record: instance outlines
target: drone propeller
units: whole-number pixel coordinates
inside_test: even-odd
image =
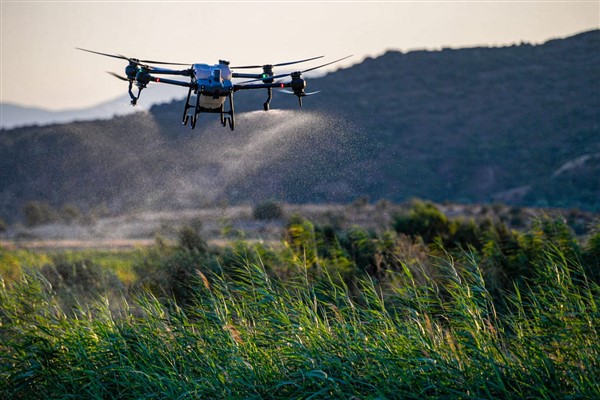
[[[302,97],[313,95],[321,92],[322,91],[308,92],[310,93],[303,92],[299,94],[297,94],[290,90],[282,89],[278,89],[278,92],[286,94],[299,96]]]
[[[127,60],[134,63],[144,67],[149,67],[143,63],[153,64],[172,65],[191,65],[188,63],[179,63],[165,62],[149,60],[142,60],[131,58],[121,55],[117,55],[99,52],[85,49],[76,47],[76,49],[87,52],[105,56],[114,58]]]
[[[324,57],[325,56],[319,56],[315,57],[302,60],[287,62],[275,64],[255,65],[244,66],[230,67],[233,69],[252,69],[257,68],[276,67],[285,66],[310,61]]]
[[[318,66],[302,71],[300,72],[303,73],[308,72],[314,70],[330,65],[346,59],[351,57],[354,55],[349,55],[347,56],[334,61]]]
[[[301,71],[291,73],[287,73],[273,76],[269,76],[269,79],[278,79],[283,77],[290,76],[293,74],[300,74],[318,69],[344,60],[350,57],[352,57],[352,55],[347,56],[334,61],[314,67]],[[251,82],[262,81],[265,79],[263,78],[257,78],[259,79],[248,80],[250,81],[241,82],[240,84],[253,83]]]
[[[288,90],[282,89],[277,90],[282,93],[290,95],[294,95],[298,97],[298,99],[300,107],[302,107],[302,97],[304,97],[316,94],[322,92],[320,91],[310,92],[308,93],[304,92],[302,88],[301,90],[295,92],[295,91]]]
[[[129,82],[133,81],[132,80],[117,74],[113,72],[107,71],[107,73],[117,78],[118,79]]]

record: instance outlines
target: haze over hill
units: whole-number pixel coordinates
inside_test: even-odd
[[[33,107],[27,107],[9,103],[0,103],[0,128],[7,129],[28,126],[40,126],[61,123],[67,123],[75,121],[87,121],[99,119],[109,119],[115,116],[126,115],[136,112],[142,111],[150,107],[154,104],[172,100],[181,97],[181,89],[165,85],[153,85],[151,90],[144,92],[144,102],[138,107],[132,107],[129,103],[129,95],[125,93],[118,98],[110,101],[101,103],[91,107],[54,111]]]
[[[276,95],[270,112],[259,111],[266,96],[263,91],[240,93],[236,96],[237,124],[235,132],[222,128],[215,117],[202,115],[195,131],[180,125],[182,101],[152,107],[150,111],[108,120],[3,130],[0,136],[0,215],[12,221],[26,201],[44,200],[58,207],[70,202],[84,208],[105,204],[113,211],[191,207],[222,202],[237,203],[272,199],[293,202],[347,202],[362,196],[400,201],[416,196],[437,201],[480,202],[500,201],[512,204],[600,209],[600,30],[536,46],[524,45],[499,48],[446,49],[439,51],[389,52],[380,57],[308,82],[308,91],[323,90],[321,94],[305,99],[303,110],[298,110],[296,97]]]

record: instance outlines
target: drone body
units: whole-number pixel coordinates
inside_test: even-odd
[[[317,93],[305,93],[306,83],[301,73],[311,71],[343,60],[351,56],[345,57],[326,64],[289,74],[274,75],[272,68],[310,61],[323,57],[322,56],[296,61],[277,64],[271,64],[235,67],[230,67],[228,61],[220,60],[218,64],[212,65],[198,63],[192,64],[190,68],[179,70],[157,67],[150,64],[186,65],[190,64],[172,63],[137,59],[78,48],[87,52],[130,61],[125,70],[126,77],[110,72],[115,77],[129,83],[129,93],[132,105],[136,105],[142,91],[151,82],[180,86],[188,88],[188,94],[184,108],[182,121],[185,126],[189,121],[192,130],[195,126],[200,113],[218,113],[223,126],[229,125],[230,129],[234,130],[235,124],[233,94],[238,91],[245,90],[266,89],[268,94],[267,101],[262,105],[265,111],[269,110],[272,97],[272,88],[278,88],[285,93],[297,95],[301,107],[303,97]],[[263,73],[235,73],[233,69],[255,69],[260,67]],[[159,77],[159,75],[170,75],[188,77],[190,81],[184,81]],[[233,79],[245,78],[250,80],[234,84]],[[280,82],[276,79],[288,77],[292,79],[286,82]],[[134,84],[138,90],[137,96],[133,91]]]

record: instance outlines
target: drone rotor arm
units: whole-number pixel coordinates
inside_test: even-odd
[[[154,74],[169,75],[190,76],[192,76],[193,70],[193,69],[178,70],[174,70],[163,68],[152,67],[148,70]]]
[[[277,79],[290,76],[290,73],[284,73],[286,74],[282,74],[271,76],[269,76],[265,78],[262,77],[254,79],[248,81],[240,82],[240,85],[242,85],[250,83],[259,81],[263,81],[266,79]],[[278,86],[274,86],[272,87],[276,87]]]
[[[161,83],[178,86],[191,88],[190,87],[195,87],[195,84],[190,82],[184,82],[176,80],[170,79],[161,78],[149,75],[148,79],[152,82]]]

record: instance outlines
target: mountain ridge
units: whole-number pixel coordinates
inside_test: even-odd
[[[149,111],[109,120],[6,130],[0,135],[2,156],[0,162],[0,216],[17,215],[25,201],[46,201],[56,206],[71,202],[85,208],[104,203],[112,210],[174,208],[219,202],[244,203],[274,199],[289,202],[347,202],[360,197],[401,201],[414,197],[470,203],[502,201],[511,204],[600,210],[600,89],[600,29],[538,45],[403,52],[389,51],[378,58],[367,58],[361,63],[308,81],[308,91],[323,90],[319,95],[307,98],[301,111],[295,97],[275,96],[270,113],[259,111],[267,95],[261,91],[240,93],[236,96],[237,126],[234,132],[222,128],[214,116],[201,115],[196,131],[180,125],[183,103],[179,101],[153,106]]]

